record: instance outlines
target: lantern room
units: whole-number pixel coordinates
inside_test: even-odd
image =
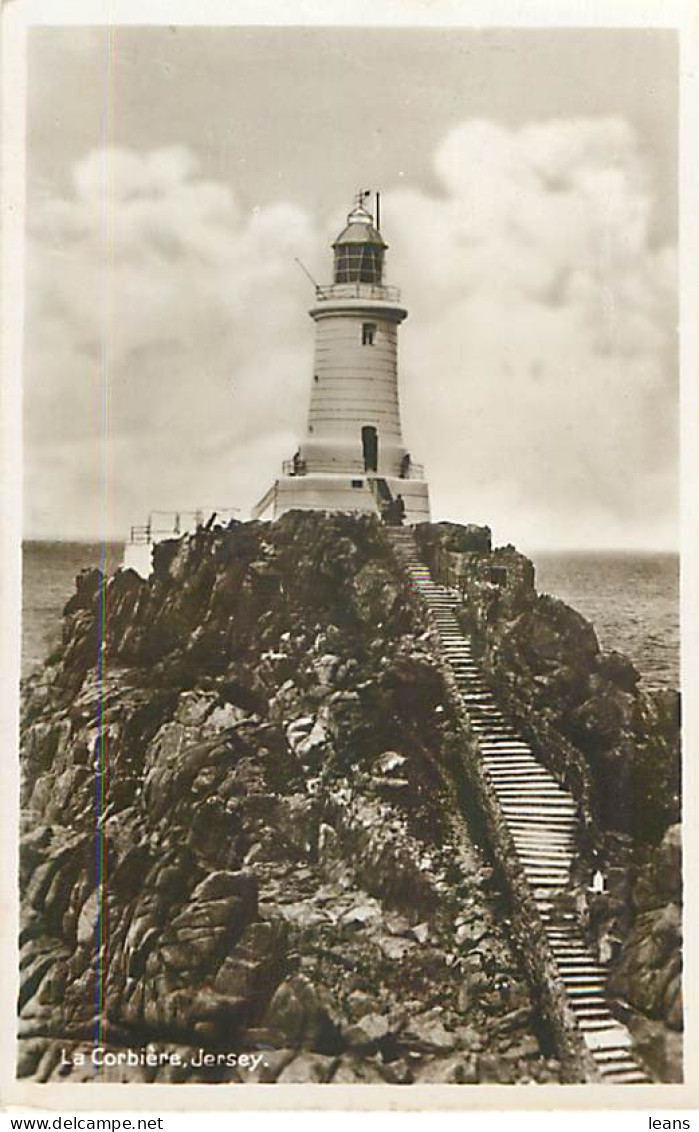
[[[361,283],[381,285],[383,277],[384,256],[387,246],[378,230],[374,226],[373,217],[364,206],[363,199],[364,194],[359,194],[356,206],[347,216],[347,224],[333,244],[335,258],[334,267],[334,284]]]

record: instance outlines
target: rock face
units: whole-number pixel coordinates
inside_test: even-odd
[[[602,652],[592,625],[562,601],[536,592],[533,564],[510,546],[491,551],[488,528],[464,528],[446,523],[418,527],[417,536],[422,553],[438,580],[461,589],[464,600],[460,618],[470,634],[497,696],[544,759],[576,795],[587,823],[588,843],[581,847],[591,867],[602,867],[607,877],[607,892],[591,899],[592,924],[603,959],[613,959],[610,990],[621,998],[620,1011],[640,1011],[639,1018],[658,1020],[649,1043],[661,1049],[651,1059],[661,1079],[680,1079],[680,1052],[666,1032],[682,1029],[681,878],[680,801],[680,707],[677,693],[645,691],[635,666],[618,652]]]
[[[452,1082],[558,1080],[558,1067],[540,1047],[541,1027],[506,932],[507,920],[491,871],[454,812],[453,790],[442,755],[451,712],[428,632],[378,524],[371,518],[290,513],[275,524],[238,524],[158,545],[151,579],[122,571],[105,580],[95,570],[82,575],[66,608],[61,657],[27,682],[23,706],[23,796],[20,1074],[45,1080]],[[110,1052],[109,1064],[96,1070],[89,1057],[95,1041]],[[152,1058],[132,1065],[116,1055],[149,1046]]]
[[[471,529],[445,523],[418,527],[418,540],[427,561],[441,579],[460,588],[465,598],[462,620],[480,650],[482,662],[511,711],[538,725],[543,735],[548,727],[583,755],[595,800],[596,814],[603,828],[630,835],[635,841],[656,845],[670,824],[679,820],[680,794],[680,755],[679,694],[644,690],[634,665],[620,653],[601,651],[592,624],[557,598],[535,592],[533,564],[510,546],[490,552],[488,528],[481,528],[480,540]]]
[[[652,1018],[661,1018],[675,1031],[683,1028],[683,1012],[681,974],[682,968],[682,938],[681,833],[679,825],[673,825],[666,833],[661,843],[638,873],[632,896],[635,920],[624,947],[621,959],[613,975],[612,984],[633,1007]]]

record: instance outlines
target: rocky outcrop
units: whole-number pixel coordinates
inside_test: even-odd
[[[510,546],[490,551],[488,528],[462,528],[450,523],[417,527],[417,540],[428,564],[441,581],[459,588],[465,598],[460,617],[480,652],[480,658],[503,704],[537,741],[542,754],[562,772],[604,829],[630,835],[635,842],[657,844],[670,824],[680,819],[680,729],[678,693],[645,690],[633,664],[618,652],[601,650],[593,626],[575,610],[550,595],[536,593],[533,564]]]
[[[587,935],[603,962],[611,962],[610,992],[618,996],[618,1015],[632,1028],[637,1050],[661,1080],[681,1080],[681,1042],[674,1035],[682,1029],[681,874],[680,801],[680,715],[678,694],[646,690],[634,665],[618,652],[601,650],[592,625],[562,601],[536,592],[533,564],[511,547],[490,550],[490,531],[445,524],[419,526],[417,536],[422,553],[437,579],[459,590],[463,598],[458,617],[471,638],[498,699],[532,747],[577,798],[586,832],[581,844],[580,896],[586,906]],[[583,891],[594,868],[605,874],[605,892],[592,894]]]
[[[559,1081],[562,1071],[528,985],[511,911],[494,874],[477,808],[455,771],[454,743],[462,733],[434,637],[378,522],[370,517],[290,513],[274,524],[249,523],[195,533],[156,547],[154,575],[83,573],[65,609],[63,646],[23,689],[22,908],[19,1074],[42,1080],[458,1083]],[[510,547],[492,550],[488,529],[441,524],[418,528],[421,549],[437,576],[464,594],[460,615],[500,702],[544,761],[573,791],[585,818],[581,860],[601,864],[611,884],[599,921],[617,953],[613,987],[635,1027],[681,1025],[678,835],[665,832],[679,811],[679,712],[675,696],[647,692],[627,659],[600,650],[593,628],[568,606],[535,592],[533,564]],[[109,1053],[97,1067],[90,1060],[96,1043]]]
[[[613,986],[620,991],[631,1005],[652,1017],[663,1018],[675,1031],[682,1028],[681,948],[682,940],[681,907],[681,846],[679,826],[672,826],[645,867],[641,869],[632,894],[635,920],[613,978]]]
[[[154,575],[146,582],[127,570],[104,579],[95,570],[82,575],[66,608],[62,651],[24,690],[23,719],[22,955],[19,1074],[42,1080],[409,1082],[548,1081],[560,1076],[507,928],[507,914],[487,861],[456,811],[445,745],[451,726],[449,697],[418,606],[375,520],[294,513],[271,525],[252,523],[198,533],[157,547]],[[98,1067],[90,1060],[95,1044],[107,1050]]]

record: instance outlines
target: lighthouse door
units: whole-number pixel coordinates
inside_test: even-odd
[[[362,440],[364,464],[364,470],[367,472],[376,472],[378,469],[378,436],[377,429],[373,426],[364,426],[362,429]]]

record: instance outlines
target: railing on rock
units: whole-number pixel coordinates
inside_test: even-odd
[[[206,514],[210,516],[210,521],[217,519],[224,521],[229,520],[239,514],[240,509],[233,507],[223,508],[200,508],[189,511],[154,511],[150,513],[146,524],[131,525],[129,541],[131,545],[145,545],[171,538],[178,538],[182,535],[203,526]]]

